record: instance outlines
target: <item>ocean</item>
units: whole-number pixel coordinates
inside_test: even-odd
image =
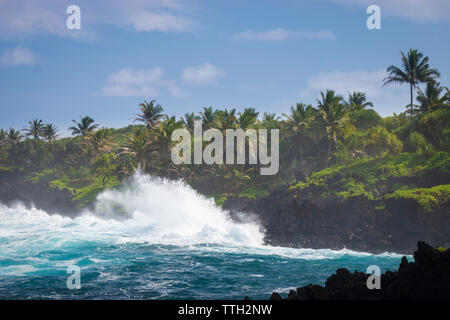
[[[269,299],[272,292],[276,291],[286,296],[290,289],[312,283],[323,285],[328,277],[339,268],[364,271],[371,265],[378,265],[382,272],[397,269],[402,255],[394,253],[373,254],[348,250],[312,249],[299,249],[267,246],[263,244],[264,232],[255,218],[242,213],[242,223],[233,222],[226,212],[215,205],[213,200],[205,198],[181,181],[170,181],[136,173],[133,179],[123,188],[104,192],[98,196],[95,207],[73,218],[61,214],[50,214],[41,210],[27,208],[20,204],[9,206],[0,205],[0,299],[243,299],[246,295],[252,299]],[[79,280],[79,289],[74,288],[75,281]]]

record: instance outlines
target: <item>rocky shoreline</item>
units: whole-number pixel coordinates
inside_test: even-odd
[[[34,183],[26,181],[22,175],[16,171],[12,171],[10,172],[2,172],[0,179],[0,203],[6,205],[13,205],[17,203],[20,203],[28,207],[32,206],[50,213],[59,213],[64,212],[65,215],[75,217],[80,210],[72,200],[73,196],[69,190],[65,189],[61,190],[52,188],[46,183]]]
[[[276,246],[319,249],[326,248],[337,250],[345,248],[353,250],[375,253],[392,252],[411,254],[414,250],[419,239],[436,246],[450,247],[450,204],[446,203],[428,212],[416,202],[408,199],[392,199],[386,200],[380,209],[380,203],[375,200],[370,200],[362,196],[354,197],[344,200],[334,197],[325,198],[306,196],[301,193],[294,193],[286,188],[272,192],[269,196],[255,200],[244,198],[231,198],[226,201],[223,208],[230,211],[233,218],[239,221],[241,212],[251,213],[266,230],[266,243]]]
[[[335,274],[329,277],[324,286],[310,284],[290,291],[286,300],[450,300],[450,249],[437,249],[420,240],[417,244],[417,249],[414,253],[414,262],[409,262],[404,256],[397,272],[388,271],[381,275],[381,288],[369,290],[366,283],[370,275],[360,272],[355,271],[352,273],[346,269],[338,269]],[[282,300],[281,294],[274,292],[271,297],[271,300]]]

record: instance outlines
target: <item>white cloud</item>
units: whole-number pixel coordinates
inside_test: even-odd
[[[0,59],[0,65],[5,66],[26,66],[35,65],[38,59],[34,53],[29,49],[21,47],[17,47],[15,48],[6,50],[3,55]]]
[[[107,96],[125,97],[144,96],[148,96],[155,97],[159,94],[157,90],[153,87],[147,85],[139,86],[135,86],[123,84],[107,84],[102,87],[102,93]]]
[[[195,24],[192,20],[184,15],[185,8],[181,0],[77,0],[76,4],[81,8],[81,30],[68,30],[66,26],[66,20],[69,16],[66,12],[66,8],[74,2],[70,0],[41,0],[37,1],[21,0],[0,0],[0,36],[14,36],[26,34],[50,34],[70,38],[91,38],[96,37],[92,29],[99,25],[112,25],[120,27],[132,27],[138,31],[186,32],[191,31]]]
[[[386,72],[382,70],[369,71],[365,70],[355,70],[353,71],[334,71],[326,73],[321,73],[311,76],[308,80],[307,88],[300,91],[301,99],[306,98],[312,100],[319,97],[320,91],[324,92],[328,89],[333,89],[339,94],[347,98],[349,92],[358,91],[362,91],[366,93],[369,101],[373,101],[376,111],[385,116],[404,111],[406,106],[409,102],[409,87],[396,85],[392,86],[383,86],[383,80],[386,76]]]
[[[148,96],[155,97],[159,95],[159,89],[165,89],[175,97],[182,97],[186,94],[184,90],[178,86],[177,82],[170,80],[163,79],[163,69],[158,67],[151,69],[136,70],[131,68],[124,68],[115,73],[111,74],[108,78],[107,82],[101,89],[102,94],[108,96],[126,97],[137,96],[139,97],[144,96]]]
[[[381,7],[382,18],[384,14],[388,15],[397,16],[410,19],[410,20],[423,22],[424,21],[430,21],[434,22],[441,21],[450,21],[450,1],[446,0],[379,0],[375,1],[371,0],[330,0],[339,4],[350,6],[368,7],[370,5],[375,4]]]
[[[130,17],[130,21],[137,31],[156,31],[169,32],[167,31],[179,32],[188,31],[192,29],[194,25],[192,21],[186,18],[169,14],[161,14],[149,12],[141,11],[143,12],[134,12]]]
[[[213,65],[207,62],[203,64],[198,66],[193,66],[184,68],[182,72],[182,77],[185,81],[190,82],[196,84],[206,84],[214,81],[217,77],[225,75],[224,71]]]
[[[336,37],[331,31],[327,30],[314,31],[308,30],[299,31],[291,30],[287,30],[282,28],[272,29],[273,30],[261,31],[247,30],[234,35],[233,38],[238,39],[250,40],[265,41],[283,41],[289,39],[297,38],[316,39],[335,39]]]
[[[158,67],[153,69],[143,70],[134,70],[131,68],[125,68],[120,70],[120,71],[109,76],[108,83],[114,83],[132,85],[143,85],[147,83],[155,83],[160,81],[163,74],[163,70]]]

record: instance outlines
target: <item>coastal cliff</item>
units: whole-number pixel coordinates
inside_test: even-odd
[[[314,248],[349,249],[376,253],[388,251],[403,253],[412,253],[418,240],[423,240],[435,246],[450,246],[450,178],[449,169],[450,163],[445,153],[437,153],[433,155],[416,155],[412,156],[405,154],[399,156],[357,161],[348,165],[339,165],[316,172],[292,185],[281,187],[262,197],[246,197],[241,195],[227,198],[222,207],[231,212],[232,216],[238,218],[240,212],[252,213],[266,230],[266,243],[276,246]]]
[[[387,251],[405,253],[411,253],[414,249],[418,238],[434,245],[450,246],[450,240],[448,236],[450,232],[450,207],[448,202],[434,208],[431,212],[427,211],[416,202],[408,199],[390,199],[385,202],[385,207],[377,207],[378,202],[361,196],[345,200],[334,198],[328,198],[294,197],[289,190],[280,190],[263,199],[251,200],[244,198],[236,198],[230,199],[225,203],[224,208],[232,212],[232,216],[239,217],[239,212],[252,212],[266,231],[266,243],[275,246],[307,248],[323,248],[340,249],[347,248],[353,250],[379,253]]]

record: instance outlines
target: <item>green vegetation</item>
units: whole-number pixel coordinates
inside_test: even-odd
[[[411,187],[408,181],[420,181],[420,179],[434,172],[445,175],[450,173],[450,153],[443,151],[429,153],[404,153],[397,155],[387,155],[383,157],[373,158],[367,158],[354,161],[349,164],[338,164],[314,173],[305,179],[290,187],[291,190],[307,190],[308,188],[315,187],[315,194],[325,197],[334,195],[344,199],[356,196],[364,196],[369,199],[397,198],[399,197],[385,194],[394,191],[395,195],[405,194],[410,191]],[[432,208],[428,206],[427,209]]]
[[[450,91],[435,81],[440,72],[429,67],[427,58],[415,50],[410,50],[406,55],[402,53],[403,68],[389,67],[385,84],[397,82],[410,84],[411,99],[406,112],[383,118],[374,109],[374,105],[363,92],[351,92],[346,99],[338,95],[332,90],[323,91],[315,105],[298,103],[290,108],[290,112],[279,117],[272,113],[259,114],[254,108],[246,108],[240,112],[235,109],[215,109],[207,106],[199,113],[188,113],[182,118],[166,115],[162,106],[153,101],[140,103],[134,120],[140,124],[118,129],[102,128],[89,116],[84,116],[69,129],[73,137],[58,139],[58,128],[39,119],[30,120],[27,127],[21,131],[13,128],[0,129],[0,182],[8,183],[12,176],[17,181],[36,184],[59,190],[68,190],[79,207],[89,204],[103,190],[118,186],[137,169],[152,175],[174,179],[182,179],[208,197],[213,197],[220,206],[229,198],[238,197],[253,200],[268,196],[272,191],[282,187],[289,187],[295,197],[300,193],[305,196],[336,197],[343,199],[362,197],[375,200],[377,209],[382,210],[386,199],[414,199],[428,211],[448,200],[448,178],[450,174]],[[260,176],[259,165],[173,165],[170,155],[174,142],[170,138],[175,129],[185,128],[193,132],[194,120],[201,120],[204,129],[217,128],[223,132],[227,129],[280,129],[280,172],[273,176]],[[417,89],[417,104],[413,104],[413,92]],[[441,182],[433,184],[433,179],[425,178],[438,176]],[[426,83],[424,91],[417,86]]]
[[[412,199],[418,202],[422,207],[428,211],[431,211],[434,206],[442,204],[448,202],[450,199],[450,185],[440,185],[429,188],[418,188],[407,190],[397,190],[390,194],[385,195],[385,198],[388,199],[394,198],[395,199]]]

